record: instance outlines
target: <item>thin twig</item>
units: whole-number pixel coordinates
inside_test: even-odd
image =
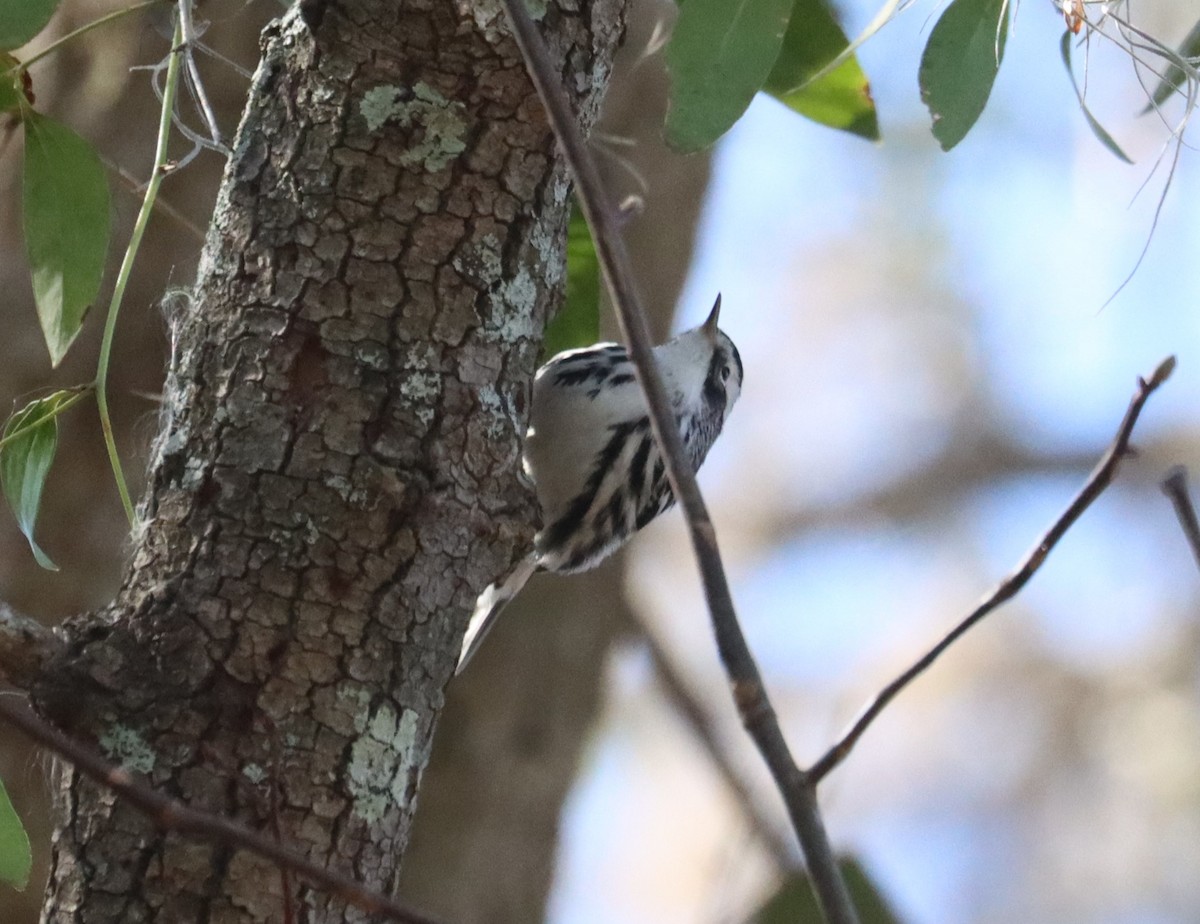
[[[198,225],[160,194],[155,201],[154,207],[156,211],[170,218],[186,231],[200,244],[204,244],[206,232]],[[101,154],[101,161],[110,172],[116,174],[130,192],[136,195],[144,191],[145,183],[131,174],[122,166]]]
[[[1187,469],[1183,466],[1177,466],[1171,470],[1161,484],[1161,488],[1173,504],[1178,520],[1198,565],[1200,565],[1200,523],[1197,519],[1197,514],[1190,497],[1187,481]]]
[[[167,71],[154,161],[150,178],[137,219],[118,274],[105,323],[99,352],[95,382],[97,403],[104,440],[116,484],[130,527],[136,526],[136,514],[129,492],[115,441],[107,402],[107,381],[116,326],[126,287],[163,178],[168,171],[168,145],[180,69],[182,21],[176,9],[174,36]]]
[[[364,911],[408,924],[436,924],[433,920],[354,880],[317,864],[265,835],[219,815],[198,810],[153,789],[125,769],[111,764],[92,751],[39,718],[15,697],[0,696],[0,718],[19,729],[40,745],[56,753],[89,778],[115,792],[132,806],[152,819],[160,828],[199,840],[228,845],[254,853],[285,869],[290,869],[313,885]]]
[[[613,206],[572,113],[554,63],[522,0],[503,0],[518,45],[574,179],[578,201],[592,233],[601,269],[639,382],[645,394],[653,433],[664,459],[671,487],[682,508],[702,577],[717,644],[741,719],[762,755],[782,795],[799,838],[816,894],[828,924],[856,924],[857,918],[816,807],[815,794],[792,757],[752,655],[739,626],[717,544],[716,533],[684,453],[674,414],[653,357],[650,333],[619,226],[619,211]]]
[[[1019,592],[1039,569],[1053,548],[1073,524],[1113,481],[1121,462],[1128,452],[1131,434],[1144,405],[1151,395],[1171,374],[1176,363],[1173,356],[1161,362],[1149,379],[1138,378],[1137,388],[1112,443],[1076,496],[1009,576],[1002,580],[990,594],[965,618],[924,655],[880,691],[841,737],[808,771],[809,778],[817,783],[843,761],[864,733],[887,706],[901,691],[933,664],[941,654],[972,627]]]
[[[792,872],[798,867],[798,859],[792,841],[786,837],[736,765],[716,726],[715,721],[698,693],[652,629],[636,612],[631,618],[641,633],[654,669],[654,677],[667,699],[707,753],[722,780],[733,794],[737,803],[749,820],[753,833],[768,850],[781,872]]]
[[[198,34],[192,16],[195,0],[178,0],[177,9],[183,31],[182,42],[185,47],[185,78],[194,102],[201,115],[209,134],[206,144],[227,155],[230,153],[221,136],[214,112],[208,98],[195,61],[194,51]]]
[[[104,25],[153,6],[164,5],[171,0],[146,0],[131,6],[118,9],[89,22],[67,34],[60,37],[25,60],[15,64],[6,71],[3,76],[9,78],[30,67],[63,46]]]
[[[261,716],[267,727],[271,764],[268,780],[269,806],[272,833],[276,842],[283,844],[283,830],[281,820],[281,803],[280,780],[282,761],[278,731],[274,723],[267,715]],[[283,912],[284,924],[294,924],[295,918],[294,902],[288,869],[281,866],[280,871],[283,900]]]

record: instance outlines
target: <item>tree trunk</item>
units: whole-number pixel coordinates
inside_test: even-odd
[[[147,498],[123,589],[107,611],[75,619],[65,628],[70,652],[33,691],[41,710],[162,788],[198,806],[263,827],[278,824],[282,837],[314,859],[390,891],[407,840],[416,789],[465,620],[477,591],[527,549],[536,522],[532,499],[517,477],[528,389],[545,320],[561,295],[568,186],[538,104],[496,4],[306,1],[264,33],[264,53],[218,202],[193,297],[173,322],[174,350]],[[301,921],[364,920],[336,899],[293,885],[257,857],[164,835],[147,820],[64,767],[57,793],[58,824],[44,916],[48,921],[280,921],[285,888],[300,897]],[[593,120],[620,28],[620,0],[597,0],[587,8],[550,4],[541,21],[585,124]]]

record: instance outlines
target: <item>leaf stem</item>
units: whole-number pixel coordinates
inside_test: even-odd
[[[111,12],[83,25],[53,42],[24,61],[19,62],[8,70],[5,76],[11,76],[26,70],[35,63],[57,51],[60,47],[103,25],[150,7],[164,4],[170,0],[143,0],[143,2]]]
[[[169,170],[167,155],[169,137],[174,111],[183,48],[181,20],[177,12],[163,94],[158,136],[152,172],[138,216],[116,280],[101,342],[95,382],[97,404],[104,438],[114,476],[124,509],[131,528],[136,525],[136,515],[115,443],[107,401],[107,380],[116,325],[125,290],[163,178]]]

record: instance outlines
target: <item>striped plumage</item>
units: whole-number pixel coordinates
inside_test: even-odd
[[[675,501],[659,450],[653,439],[644,399],[624,346],[606,343],[557,354],[538,371],[534,383],[529,427],[524,444],[524,466],[536,490],[543,522],[532,552],[507,575],[481,594],[465,637],[458,670],[462,670],[503,606],[516,595],[536,569],[569,574],[594,567]],[[742,361],[732,341],[717,326],[720,297],[706,322],[653,349],[687,452],[694,471],[700,467],[740,394],[743,375]]]

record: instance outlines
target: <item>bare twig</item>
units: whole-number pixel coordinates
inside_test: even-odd
[[[150,817],[159,827],[199,840],[224,844],[249,851],[270,860],[282,869],[289,869],[315,886],[364,911],[408,924],[435,924],[433,920],[356,881],[317,864],[296,852],[277,843],[274,839],[221,816],[198,810],[151,788],[125,769],[111,764],[83,745],[41,720],[15,697],[0,697],[0,718],[19,729],[36,742],[60,756],[89,778],[111,789],[135,808]]]
[[[50,629],[33,619],[15,611],[5,603],[0,602],[0,679],[17,687],[26,688],[42,667],[60,651],[63,642]]]
[[[67,34],[58,38],[21,62],[16,62],[5,72],[4,77],[14,76],[17,72],[26,70],[40,60],[56,52],[62,47],[78,39],[95,29],[128,15],[136,13],[155,5],[164,5],[171,0],[145,0],[127,7],[120,8],[89,22]]]
[[[815,793],[792,757],[752,655],[739,626],[717,544],[716,533],[684,452],[672,409],[653,358],[651,337],[619,226],[619,210],[612,204],[572,113],[555,66],[522,0],[503,0],[523,57],[574,179],[578,201],[591,230],[601,268],[639,382],[645,394],[654,437],[661,448],[671,487],[683,511],[703,582],[717,644],[741,719],[767,764],[782,795],[799,838],[820,905],[828,924],[855,924],[857,918],[816,807]]]
[[[278,730],[269,716],[264,715],[260,717],[266,726],[271,764],[268,779],[269,808],[272,834],[276,843],[282,844],[284,840],[281,819],[281,804],[280,781],[282,760]],[[280,866],[280,872],[283,901],[283,914],[284,924],[295,924],[295,911],[291,883],[288,868]]]
[[[165,215],[173,220],[199,243],[203,243],[205,239],[205,231],[172,204],[160,193],[154,204],[155,210]],[[111,172],[117,175],[127,190],[137,196],[143,192],[146,184],[131,174],[122,166],[101,154],[100,158],[105,167]]]
[[[1149,379],[1138,378],[1137,388],[1112,443],[1077,495],[1010,575],[1003,580],[977,607],[924,655],[877,694],[843,735],[807,772],[814,785],[842,762],[868,728],[895,697],[909,684],[933,664],[940,655],[965,633],[990,613],[1017,594],[1039,569],[1052,549],[1081,515],[1112,482],[1122,460],[1128,452],[1131,434],[1144,405],[1151,395],[1173,372],[1175,357],[1169,357],[1161,362]]]
[[[755,793],[753,787],[738,768],[716,727],[716,722],[704,704],[703,698],[695,689],[651,627],[638,614],[633,614],[633,619],[649,652],[657,681],[667,699],[708,754],[720,777],[732,793],[749,820],[753,833],[769,851],[780,871],[789,872],[798,868],[798,860],[793,843],[785,834]]]
[[[1183,466],[1178,466],[1171,469],[1160,485],[1163,491],[1171,501],[1182,529],[1195,558],[1200,566],[1200,523],[1190,497],[1187,481],[1187,469]]]
[[[197,38],[200,33],[193,19],[193,7],[196,0],[179,0],[177,6],[183,33],[181,42],[188,47],[185,51],[185,76],[194,102],[202,117],[209,135],[208,139],[203,139],[201,143],[214,148],[227,156],[230,152],[222,137],[216,118],[206,93],[196,65],[193,50],[197,43]]]

